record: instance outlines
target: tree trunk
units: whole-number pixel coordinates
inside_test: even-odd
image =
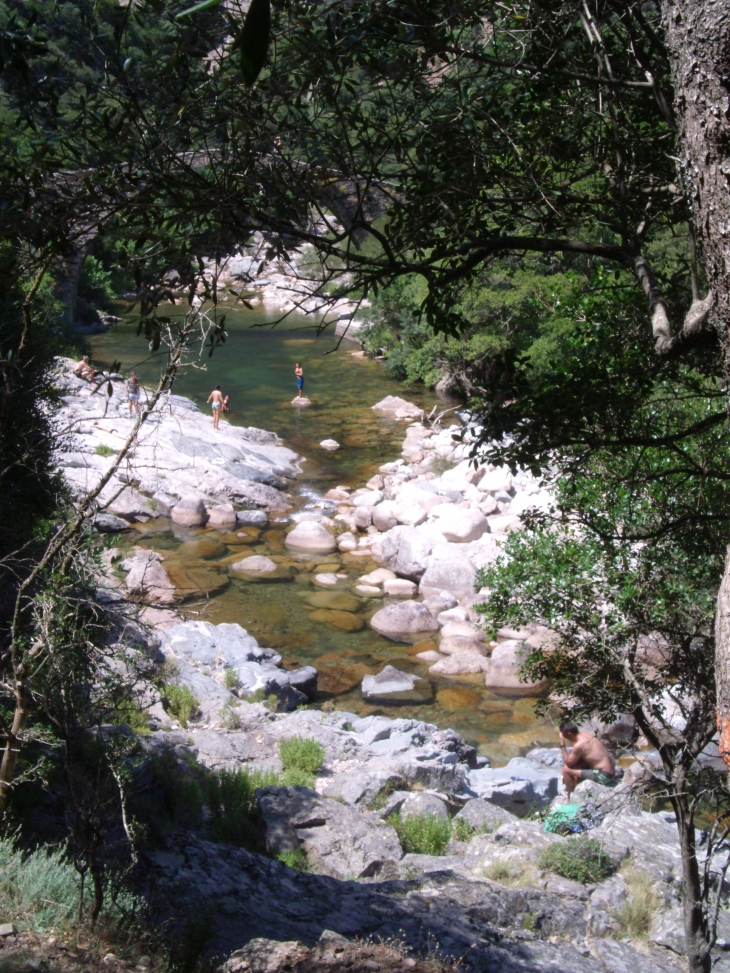
[[[678,155],[692,210],[692,218],[704,270],[715,300],[709,319],[718,331],[724,353],[726,375],[730,378],[730,0],[663,0],[662,10],[675,94],[675,109],[679,133]],[[718,599],[716,636],[718,720],[721,755],[730,768],[730,550]]]
[[[671,799],[677,818],[683,873],[683,902],[685,935],[688,969],[690,973],[710,973],[712,966],[708,926],[702,895],[702,883],[696,856],[695,831],[684,786],[679,782],[678,793]]]

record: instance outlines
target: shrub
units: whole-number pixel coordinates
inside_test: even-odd
[[[98,444],[94,450],[95,454],[104,457],[109,457],[114,454],[114,450],[106,444]]]
[[[65,850],[43,848],[27,853],[15,846],[11,838],[0,839],[0,913],[5,921],[14,921],[22,928],[38,932],[49,930],[64,931],[77,923],[79,909],[80,877],[73,864],[66,856]],[[121,923],[139,914],[140,902],[123,889],[112,896],[108,887],[105,896],[106,907],[104,917],[111,920],[119,929]]]
[[[307,857],[305,852],[301,849],[293,851],[282,852],[277,855],[278,860],[291,868],[301,872],[309,872],[309,867]]]
[[[643,870],[627,865],[622,871],[628,887],[629,897],[613,914],[620,926],[623,934],[633,938],[646,938],[649,932],[659,904],[656,891],[649,875]]]
[[[125,701],[117,707],[116,711],[112,715],[111,722],[128,726],[137,733],[150,733],[149,720],[149,713],[141,708],[132,701]]]
[[[210,832],[212,840],[256,850],[262,843],[262,836],[255,793],[257,788],[269,786],[277,783],[277,776],[274,772],[256,771],[251,772],[245,769],[234,771],[224,770],[210,775],[207,780],[206,793],[208,807],[211,813]]]
[[[394,814],[387,818],[387,823],[395,828],[403,850],[406,854],[411,853],[431,855],[442,855],[451,837],[451,821],[447,818],[441,818],[431,814],[406,816],[402,818],[400,814]]]
[[[237,670],[233,668],[226,668],[224,675],[224,685],[228,690],[232,691],[238,688],[240,684],[240,679]]]
[[[464,819],[453,820],[452,835],[454,840],[462,842],[468,842],[477,833],[477,829]]]
[[[280,779],[281,784],[285,786],[301,786],[314,789],[316,783],[316,779],[314,775],[298,768],[292,768],[282,773]]]
[[[279,698],[273,693],[267,695],[264,689],[259,689],[246,697],[246,702],[250,704],[261,703],[272,712],[277,712],[279,705]]]
[[[614,871],[614,866],[609,856],[604,853],[599,842],[594,839],[574,838],[552,844],[541,852],[540,861],[541,867],[555,872],[565,878],[585,883],[597,883],[602,881]]]
[[[173,685],[164,687],[162,701],[167,712],[172,716],[185,728],[193,715],[197,712],[198,702],[191,690],[186,686]]]
[[[280,740],[278,750],[284,772],[295,770],[304,771],[312,776],[321,767],[325,756],[325,750],[323,746],[313,739],[295,736],[287,740]]]
[[[79,876],[71,862],[67,860],[63,851],[41,849],[26,855],[14,846],[10,839],[0,840],[0,911],[5,919],[14,918],[36,931],[69,926],[75,920],[79,904]]]

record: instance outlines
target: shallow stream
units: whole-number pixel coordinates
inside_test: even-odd
[[[320,706],[356,712],[409,716],[455,729],[498,765],[538,744],[556,743],[558,737],[549,721],[535,718],[534,700],[499,696],[484,689],[482,676],[430,677],[426,665],[412,656],[413,647],[388,641],[365,624],[359,631],[341,631],[311,617],[311,613],[334,596],[350,598],[349,583],[378,566],[367,557],[341,554],[297,558],[300,574],[273,579],[230,578],[225,567],[231,560],[256,553],[292,560],[283,543],[286,516],[261,533],[250,528],[245,539],[222,530],[180,528],[164,518],[136,525],[122,543],[139,544],[167,553],[166,566],[175,580],[188,578],[186,587],[210,589],[210,598],[186,601],[182,611],[215,623],[238,622],[263,644],[280,650],[288,668],[311,663],[319,670]],[[193,399],[205,412],[208,393],[218,384],[231,398],[230,422],[275,431],[287,445],[306,458],[301,476],[290,486],[295,513],[318,504],[326,492],[335,485],[363,486],[381,464],[399,458],[406,424],[376,415],[370,407],[387,395],[399,395],[428,410],[439,401],[433,393],[396,382],[379,364],[359,355],[353,342],[338,342],[330,332],[317,337],[310,318],[292,317],[275,328],[255,326],[276,321],[276,316],[261,311],[227,311],[227,340],[202,367],[187,367],[177,380],[174,391]],[[159,358],[148,359],[144,339],[136,337],[136,323],[130,318],[91,341],[94,362],[106,366],[120,360],[125,374],[134,367],[144,385],[153,386],[159,375]],[[387,663],[429,679],[434,692],[429,702],[383,707],[364,702],[359,687],[364,674],[377,672]],[[338,568],[352,579],[338,591],[326,591],[313,584],[314,567],[330,572]],[[293,367],[298,360],[304,366],[305,392],[314,404],[301,410],[290,405],[296,391]],[[364,621],[384,603],[380,598],[359,599],[348,608]],[[337,452],[326,452],[318,443],[332,437],[342,445]]]

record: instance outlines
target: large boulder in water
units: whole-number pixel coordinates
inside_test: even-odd
[[[371,620],[371,627],[380,634],[396,641],[418,641],[417,637],[424,633],[438,631],[438,623],[426,606],[419,602],[411,601],[404,601],[399,603],[388,605],[374,614]]]
[[[427,569],[431,553],[433,549],[433,541],[413,527],[399,525],[388,531],[382,539],[382,557],[388,567],[398,575],[417,582]]]
[[[319,553],[331,553],[337,548],[336,538],[321,524],[314,521],[302,521],[286,536],[285,543],[287,547],[304,552]]]
[[[474,566],[465,555],[450,553],[443,557],[433,556],[429,558],[428,565],[420,580],[420,592],[425,597],[439,594],[443,591],[449,592],[458,598],[473,594],[476,571]]]
[[[519,671],[532,649],[521,641],[511,639],[497,644],[493,651],[490,659],[485,682],[487,688],[516,695],[535,696],[541,695],[549,686],[549,679],[543,679],[536,682],[525,682],[520,679]]]
[[[201,526],[205,524],[208,516],[207,511],[202,499],[198,498],[186,498],[179,501],[172,509],[170,515],[173,522],[183,526]]]

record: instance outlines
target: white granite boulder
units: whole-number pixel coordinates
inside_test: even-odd
[[[212,527],[217,526],[229,526],[237,524],[237,517],[236,512],[232,504],[220,504],[208,509],[208,525]]]
[[[543,679],[536,682],[525,682],[520,679],[519,670],[532,649],[523,642],[513,639],[509,639],[496,645],[490,658],[485,683],[487,688],[504,692],[528,696],[539,696],[549,687],[549,680]]]
[[[439,594],[443,591],[447,591],[459,598],[473,594],[476,569],[467,557],[457,552],[448,553],[443,556],[435,554],[429,558],[427,567],[420,580],[419,588],[422,595],[426,597]]]
[[[205,505],[202,499],[198,498],[182,498],[172,509],[170,515],[173,522],[182,526],[188,526],[195,527],[205,525],[208,516]]]
[[[444,536],[446,540],[455,543],[467,543],[477,540],[485,533],[489,532],[489,523],[486,517],[476,508],[463,509],[452,504],[447,504],[436,507],[432,513],[437,528]]]
[[[438,623],[426,606],[419,602],[411,601],[402,602],[388,605],[381,609],[373,615],[370,624],[374,630],[388,638],[398,641],[417,641],[415,637],[423,633],[438,631]]]
[[[263,555],[253,555],[231,565],[231,570],[254,576],[258,576],[270,574],[277,570],[277,564],[269,558]]]
[[[319,553],[332,553],[337,547],[337,542],[334,536],[321,524],[314,521],[302,521],[286,536],[285,543],[287,547],[304,552]]]

